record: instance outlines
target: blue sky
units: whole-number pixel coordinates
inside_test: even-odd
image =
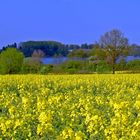
[[[104,33],[114,28],[120,29],[130,41],[130,43],[135,43],[140,44],[140,20],[139,16],[140,12],[140,0],[1,0],[0,5],[0,47],[9,44],[16,42],[20,42],[30,40],[54,40],[59,41],[65,43],[79,44],[84,43],[93,43],[99,40],[100,36]]]

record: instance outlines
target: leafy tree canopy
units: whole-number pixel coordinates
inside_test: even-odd
[[[23,53],[18,50],[15,48],[9,48],[7,49],[0,54],[0,72],[4,74],[18,73],[20,71],[23,61],[24,57]]]

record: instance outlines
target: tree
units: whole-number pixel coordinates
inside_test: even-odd
[[[105,60],[106,56],[105,51],[103,48],[102,50],[99,44],[95,44],[93,48],[91,49],[90,54],[92,56],[91,59],[92,61],[96,61]]]
[[[42,50],[38,49],[39,50],[34,50],[31,57],[28,57],[24,59],[22,67],[22,73],[39,73],[40,69],[42,65],[42,60],[41,62],[42,56],[43,58],[45,54]]]
[[[17,44],[15,42],[14,44],[10,44],[9,46],[9,44],[6,46],[2,47],[2,50],[1,48],[0,52],[4,51],[9,48],[17,48]]]
[[[127,70],[130,70],[134,72],[139,71],[140,71],[140,60],[132,60],[128,62],[127,65]]]
[[[123,56],[127,54],[129,49],[128,44],[128,39],[126,37],[125,38],[123,34],[120,30],[116,29],[114,29],[112,30],[108,32],[107,32],[102,36],[101,37],[99,42],[101,49],[103,49],[106,55],[107,62],[110,64],[111,64],[112,70],[113,75],[115,72],[115,68],[116,62],[119,56]]]
[[[42,50],[38,49],[40,50],[34,50],[33,54],[32,52],[32,57],[39,58],[41,58],[45,56],[45,54]]]
[[[25,58],[23,62],[22,69],[22,73],[39,73],[40,69],[42,65],[42,63],[38,58],[28,57],[30,58]]]
[[[75,49],[69,53],[68,56],[71,57],[84,58],[88,57],[89,53],[89,51],[88,50],[80,49]]]
[[[28,41],[26,42],[21,42],[19,45],[19,49],[23,52],[26,57],[31,57],[34,51],[36,50],[40,50],[44,52],[45,54],[45,56],[47,56],[51,57],[55,55],[60,56],[58,55],[67,56],[68,52],[68,48],[63,44],[59,42],[53,41]]]
[[[2,74],[6,74],[17,73],[20,71],[23,61],[24,57],[23,53],[22,53],[18,50],[15,48],[8,48],[0,54],[0,71]]]

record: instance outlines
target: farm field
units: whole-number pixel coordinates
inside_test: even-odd
[[[5,140],[73,140],[140,140],[140,74],[114,74],[116,75],[107,74],[95,75],[12,75],[0,76],[0,140]]]

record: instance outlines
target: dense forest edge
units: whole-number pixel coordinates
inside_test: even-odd
[[[77,44],[65,44],[60,42],[54,41],[32,41],[22,42],[18,44],[16,43],[5,46],[0,50],[0,74],[11,74],[22,73],[20,74],[33,73],[45,74],[52,73],[61,74],[69,73],[73,74],[78,73],[113,73],[117,72],[128,73],[140,73],[140,60],[134,60],[127,62],[124,58],[127,56],[140,56],[140,46],[135,44],[129,44],[129,41],[120,30],[114,29],[102,35],[99,41],[93,44],[87,44],[87,43],[79,45]],[[53,57],[57,58],[61,57],[78,58],[87,58],[79,61],[77,60],[72,60],[64,62],[60,64],[48,64],[50,65],[43,64],[41,60],[44,57]]]

